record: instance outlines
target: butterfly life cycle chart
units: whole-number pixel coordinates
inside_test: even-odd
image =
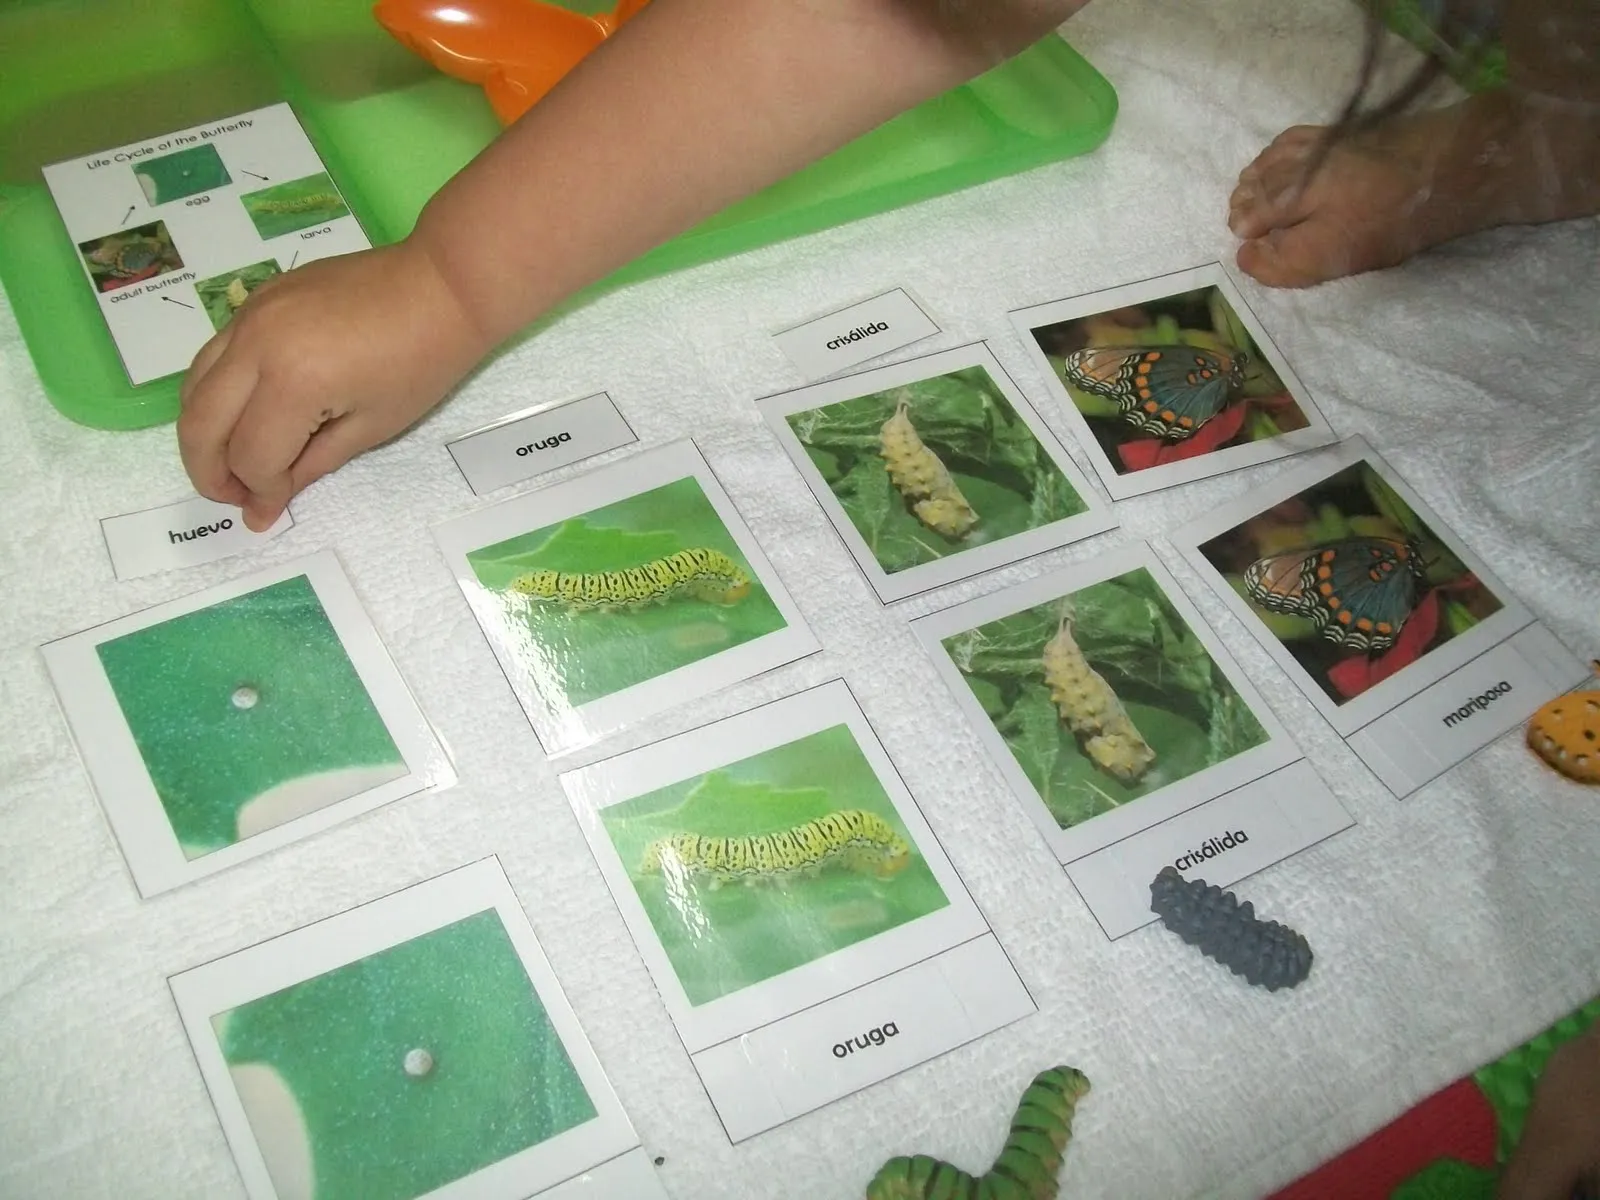
[[[1034,1002],[932,832],[847,686],[835,681],[561,776],[561,780],[614,898],[730,1139],[738,1143],[1036,1012]]]
[[[435,530],[436,540],[547,754],[555,756],[574,750],[633,723],[819,650],[786,589],[693,441],[681,441],[647,451],[451,521]]]
[[[1027,350],[1076,429],[1110,495],[1117,500],[1229,472],[1335,442],[1337,436],[1264,331],[1219,263],[1016,311],[1011,318]]]
[[[758,401],[759,408],[881,600],[891,603],[1114,528],[1116,519],[986,345],[977,343],[836,379]]]
[[[368,248],[370,243],[289,105],[282,103],[44,167],[43,173],[132,384],[136,386],[185,370],[201,346],[225,327],[253,290],[284,271],[314,260]]]
[[[454,784],[454,769],[379,638],[333,552],[325,551],[115,620],[43,646],[43,658],[74,740],[139,891],[147,897],[214,873],[402,797]]]
[[[1361,438],[1354,438],[1174,534],[1184,554],[1373,772],[1403,798],[1530,717],[1539,706],[1587,678],[1590,670],[1567,651]]]
[[[507,1200],[666,1200],[666,1195],[572,1010],[497,859],[486,859],[172,977],[168,982],[250,1200],[305,1200],[326,1196]]]
[[[1152,550],[1142,544],[1041,576],[912,621],[916,632],[965,715],[1108,937],[1114,939],[1152,922],[1150,882],[1166,865],[1225,887],[1353,825],[1352,819],[1306,760]]]

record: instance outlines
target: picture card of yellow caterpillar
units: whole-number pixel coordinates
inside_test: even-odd
[[[911,623],[962,712],[1109,937],[1117,937],[1150,922],[1148,881],[1168,863],[1182,871],[1206,865],[1206,879],[1233,882],[1351,825],[1351,821],[1148,544],[1140,544],[1018,584],[918,619]]]
[[[235,319],[253,292],[282,272],[315,260],[369,248],[369,241],[289,105],[280,103],[46,166],[43,174],[113,343],[132,385],[139,386],[183,371],[206,342]]]
[[[567,1000],[498,861],[490,857],[173,976],[168,982],[250,1200],[309,1200],[316,1197],[470,1197],[482,1200],[667,1200],[654,1169]]]
[[[739,1142],[1033,1013],[1033,1003],[846,685],[834,681],[560,776],[561,782],[659,993],[732,1140]]]
[[[622,728],[813,652],[818,646],[781,581],[693,441],[682,441],[640,453],[449,521],[434,534],[474,614],[548,755],[566,754]]]
[[[1324,717],[1390,789],[1403,798],[1529,718],[1542,704],[1588,677],[1587,664],[1565,648],[1364,440],[1354,437],[1175,532],[1172,540]]]
[[[1117,521],[986,344],[979,343],[836,379],[757,401],[763,414],[882,601],[891,603],[1114,528]]]
[[[1270,339],[1221,265],[1214,263],[1094,293],[1033,306],[1011,313],[1013,324],[1041,377],[1085,447],[1101,479],[1115,501],[1228,472],[1332,443],[1337,436]]]

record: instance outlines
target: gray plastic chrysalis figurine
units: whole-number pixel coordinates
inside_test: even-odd
[[[1166,866],[1151,883],[1152,909],[1168,929],[1251,984],[1272,991],[1296,986],[1308,977],[1314,956],[1304,936],[1277,922],[1257,919],[1251,902],[1240,903],[1234,894],[1200,880],[1185,880],[1173,866]]]

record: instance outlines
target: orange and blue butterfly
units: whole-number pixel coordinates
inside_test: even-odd
[[[1353,651],[1373,653],[1389,649],[1416,608],[1425,582],[1420,556],[1415,543],[1380,537],[1359,537],[1260,558],[1245,569],[1244,580],[1247,597],[1268,611],[1310,618],[1323,639]]]
[[[1123,419],[1142,432],[1170,440],[1186,440],[1224,409],[1242,384],[1248,360],[1244,353],[1212,351],[1183,345],[1157,346],[1092,346],[1067,354],[1062,372],[1068,384],[1115,401]]]

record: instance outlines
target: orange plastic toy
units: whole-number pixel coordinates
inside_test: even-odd
[[[1572,780],[1589,784],[1600,783],[1600,691],[1585,691],[1566,694],[1546,703],[1531,718],[1527,732],[1528,745],[1549,766]],[[1600,662],[1595,662],[1595,670],[1600,674]]]
[[[595,16],[582,15],[543,0],[379,0],[373,14],[391,35],[443,73],[481,86],[500,123],[508,126],[529,109],[584,58],[647,4],[649,0],[620,0],[611,12]]]

